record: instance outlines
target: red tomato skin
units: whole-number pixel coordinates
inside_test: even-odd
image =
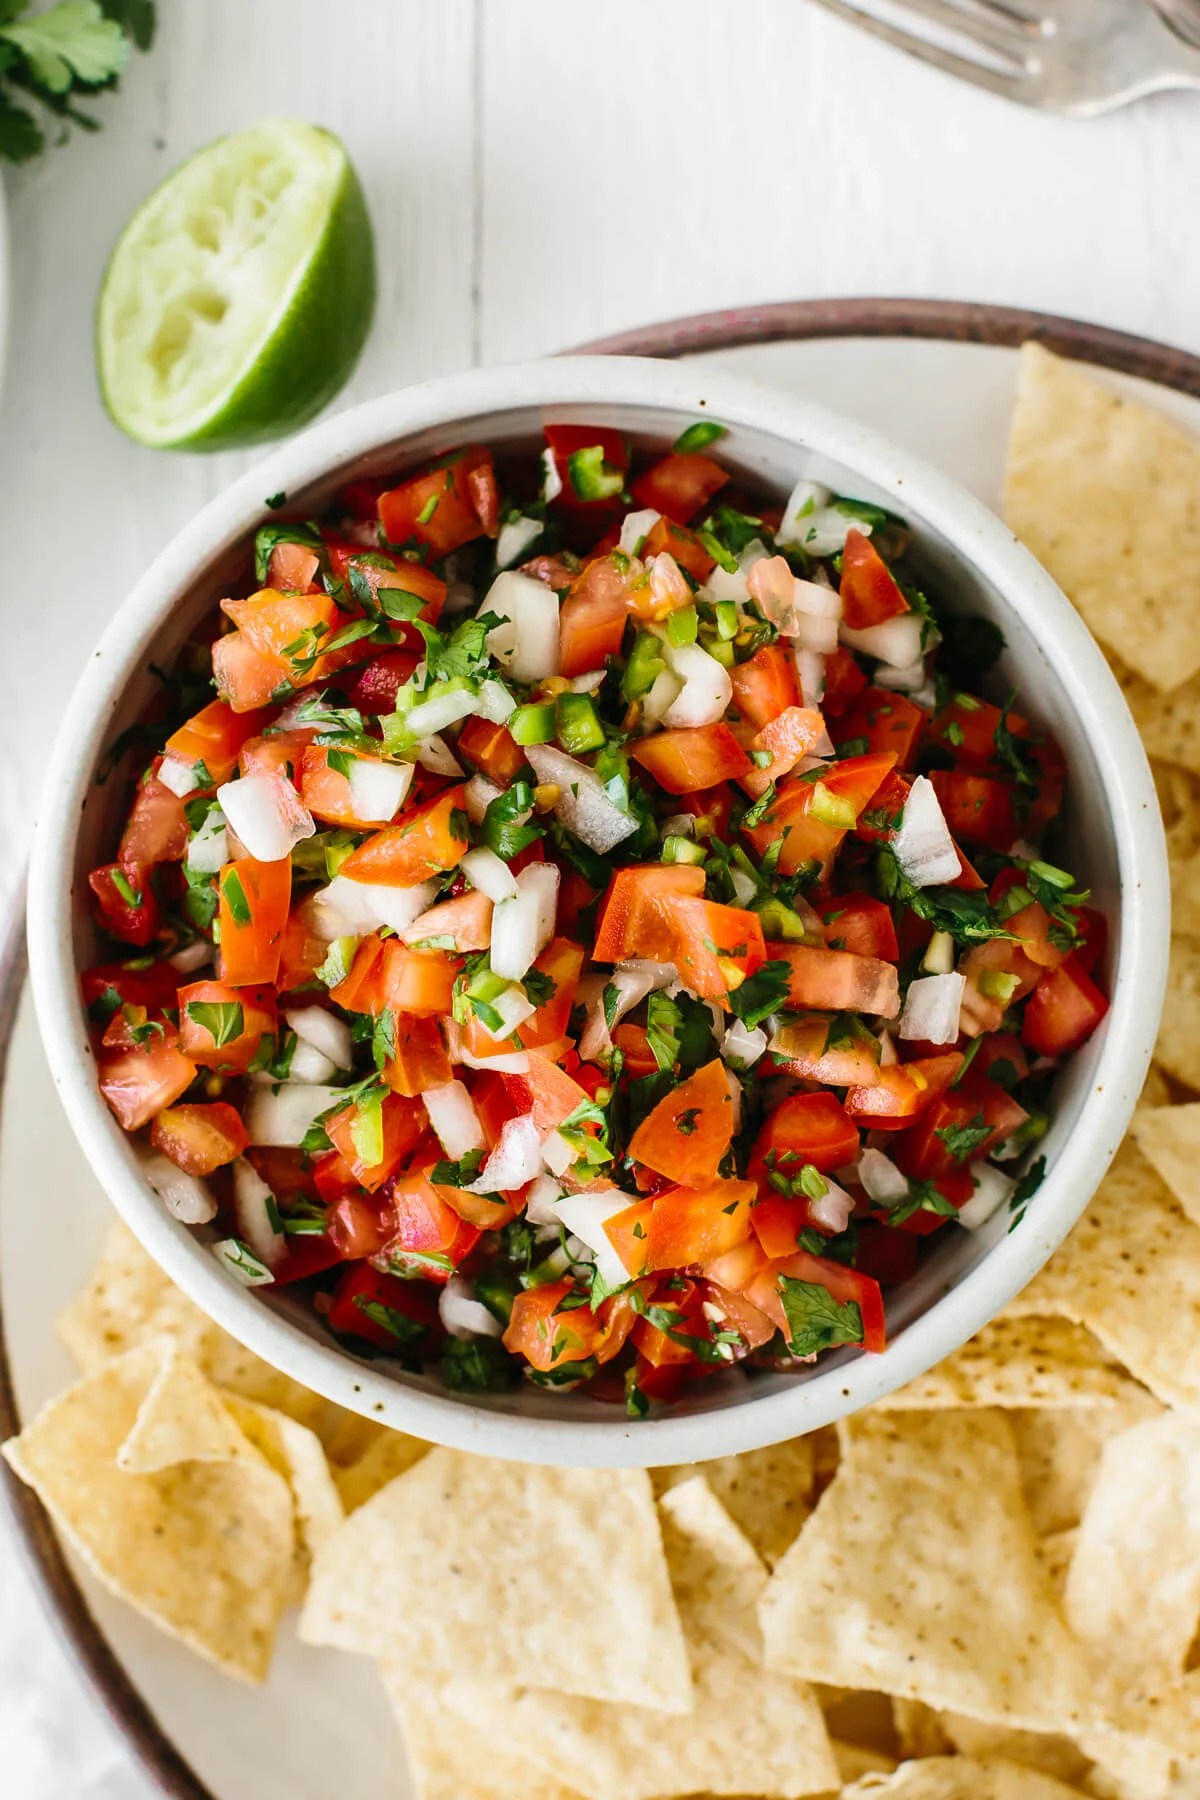
[[[246,857],[224,865],[219,876],[219,908],[220,940],[218,970],[220,979],[233,987],[273,985],[278,975],[284,934],[288,921],[291,890],[291,863],[287,860],[268,864]],[[244,921],[242,898],[249,907],[250,919]]]
[[[894,753],[898,770],[910,768],[927,723],[927,714],[905,695],[884,688],[866,687],[838,717],[830,732],[836,746],[864,738],[870,753]]]
[[[1074,952],[1058,968],[1043,975],[1026,1004],[1022,1024],[1022,1042],[1036,1054],[1055,1057],[1067,1055],[1086,1042],[1108,1011],[1109,1003]]]
[[[354,671],[354,677],[346,692],[347,704],[368,715],[379,715],[394,711],[398,690],[412,675],[421,656],[415,649],[401,647],[383,651]]]
[[[930,779],[952,834],[969,845],[973,844],[1006,852],[1020,833],[1010,788],[1006,784],[988,776],[972,774],[964,770],[933,770]]]
[[[398,1338],[364,1310],[357,1302],[381,1305],[414,1321],[423,1328],[423,1336],[412,1348],[418,1354],[441,1336],[435,1299],[422,1283],[404,1280],[379,1271],[366,1262],[349,1263],[340,1277],[326,1318],[330,1328],[340,1336],[361,1338],[383,1351],[397,1353]]]
[[[800,705],[801,697],[794,659],[786,648],[778,644],[761,647],[747,662],[735,665],[730,674],[733,690],[733,704],[744,719],[760,731],[789,707]]]
[[[634,479],[630,491],[638,507],[655,509],[677,524],[686,525],[729,480],[729,475],[715,460],[701,453],[671,452]]]
[[[182,861],[187,850],[190,833],[184,802],[151,773],[140,782],[118,849],[117,863],[123,867]]]
[[[827,947],[847,951],[855,955],[895,963],[900,959],[895,928],[890,909],[882,902],[864,893],[848,893],[819,908],[825,925],[825,940]]]
[[[851,630],[867,629],[910,610],[908,602],[891,572],[868,537],[855,528],[848,532],[843,552],[839,591],[842,602],[844,624]]]
[[[635,742],[630,748],[630,755],[668,794],[679,795],[716,786],[721,782],[748,774],[755,767],[728,725],[720,722],[709,726],[662,730]]]
[[[149,884],[150,867],[114,863],[92,870],[88,878],[99,922],[109,934],[131,944],[144,947],[153,939],[159,927],[159,906]],[[131,905],[121,886],[126,884],[135,897],[135,903]]]
[[[779,1174],[797,1173],[804,1163],[810,1163],[822,1173],[832,1172],[856,1160],[859,1148],[859,1131],[842,1104],[828,1090],[786,1097],[766,1120],[756,1137],[747,1169],[747,1178],[758,1182],[761,1196],[773,1194],[766,1158],[773,1152]]]
[[[378,517],[387,542],[399,546],[413,543],[424,550],[431,560],[437,560],[488,531],[478,506],[485,488],[469,479],[477,470],[491,468],[491,451],[471,446],[435,468],[408,478],[405,482],[378,495]]]
[[[854,656],[843,644],[825,658],[825,684],[821,707],[828,720],[839,718],[868,685],[867,678]]]
[[[248,1147],[248,1137],[240,1116],[233,1107],[221,1101],[209,1104],[186,1104],[164,1108],[151,1122],[150,1142],[186,1172],[203,1178],[232,1161]]]

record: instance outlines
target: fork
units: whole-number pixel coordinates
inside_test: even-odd
[[[818,0],[827,10],[940,69],[1024,105],[1077,117],[1108,112],[1150,93],[1170,89],[1200,89],[1200,46],[1181,37],[1146,0],[869,0],[871,11],[862,0]],[[1163,5],[1183,14],[1182,0],[1160,0]]]

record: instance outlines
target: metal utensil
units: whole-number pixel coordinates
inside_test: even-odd
[[[1022,104],[1073,116],[1087,116],[1109,111],[1155,91],[1200,87],[1200,47],[1180,36],[1146,0],[818,0],[827,10],[944,71]],[[1162,0],[1165,9],[1181,6],[1181,0]]]

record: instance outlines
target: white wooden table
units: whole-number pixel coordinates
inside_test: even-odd
[[[805,0],[296,0],[162,0],[161,36],[151,56],[136,59],[96,138],[82,136],[8,179],[14,288],[7,380],[0,417],[4,699],[0,743],[0,903],[15,892],[46,747],[93,640],[134,578],[175,529],[242,466],[241,457],[168,457],[126,443],[107,422],[95,392],[89,319],[104,259],[122,223],[156,180],[211,137],[281,112],[320,122],[343,136],[365,183],[377,237],[381,292],[375,329],[344,402],[464,365],[529,357],[657,317],[748,301],[881,292],[1001,301],[1098,319],[1200,350],[1200,240],[1193,223],[1200,178],[1200,101],[1172,96],[1087,126],[1040,117],[944,79],[829,19]],[[149,1791],[92,1705],[39,1609],[0,1520],[0,1788],[8,1800],[146,1800]]]

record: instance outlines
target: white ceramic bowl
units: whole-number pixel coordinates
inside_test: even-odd
[[[999,521],[951,481],[856,424],[821,409],[687,365],[614,358],[580,358],[485,370],[412,388],[325,421],[280,449],[206,508],[151,566],[107,631],[77,689],[51,760],[29,879],[29,937],[34,994],[50,1063],[71,1125],[116,1208],[156,1260],[205,1312],[270,1363],[344,1406],[429,1439],[516,1459],[578,1465],[651,1465],[712,1457],[801,1434],[861,1407],[938,1361],[989,1320],[1036,1272],[1082,1211],[1116,1149],[1138,1095],[1152,1049],[1165,979],[1168,933],[1167,870],[1157,803],[1145,757],[1116,683],[1072,606]],[[1001,1215],[979,1233],[948,1232],[913,1279],[890,1298],[891,1347],[880,1357],[839,1350],[799,1376],[719,1377],[666,1414],[637,1422],[583,1397],[521,1387],[509,1396],[477,1398],[448,1393],[435,1381],[352,1359],[327,1338],[307,1307],[235,1285],[194,1232],[172,1220],[140,1177],[134,1149],[98,1095],[76,976],[98,953],[86,899],[86,870],[112,855],[120,795],[93,780],[102,751],[143,706],[154,684],[147,662],[168,663],[199,619],[245,570],[245,548],[269,493],[286,490],[289,508],[317,506],[348,478],[397,470],[474,438],[501,448],[538,442],[543,420],[615,425],[643,443],[666,445],[698,415],[726,424],[721,459],[748,479],[784,495],[801,474],[892,508],[909,519],[932,593],[955,609],[981,610],[1002,625],[1009,647],[996,680],[1018,687],[1022,711],[1054,728],[1068,758],[1067,861],[1089,881],[1112,926],[1106,977],[1113,1004],[1105,1023],[1059,1078],[1045,1143],[1048,1174],[1017,1230]]]

